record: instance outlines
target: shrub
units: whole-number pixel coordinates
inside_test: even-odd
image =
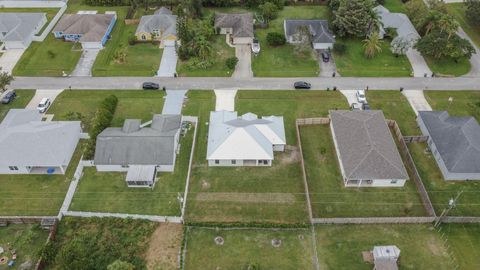
[[[48,49],[47,53],[50,59],[51,57],[51,59],[55,58],[56,55],[53,51],[49,50]]]
[[[342,43],[334,43],[333,47],[333,51],[336,53],[340,54],[341,55],[345,53],[347,49],[347,48],[346,44]]]
[[[128,44],[132,46],[136,44],[136,37],[132,35],[131,34],[128,38]]]
[[[286,42],[285,36],[283,34],[276,32],[272,32],[268,33],[266,38],[267,42],[268,45],[273,46],[280,46],[285,44]]]
[[[236,65],[238,62],[239,61],[237,57],[231,57],[227,59],[226,60],[226,64],[227,68],[231,70],[235,69]]]

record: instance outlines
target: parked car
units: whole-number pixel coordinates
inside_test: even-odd
[[[365,92],[365,90],[357,90],[356,93],[356,97],[359,103],[367,103]]]
[[[7,93],[6,93],[3,98],[2,97],[1,103],[6,104],[8,104],[13,101],[16,97],[16,93],[15,91],[11,91]]]
[[[260,51],[260,45],[258,40],[256,39],[254,39],[251,45],[252,52],[255,54],[258,54]]]
[[[309,89],[311,88],[311,84],[307,82],[303,81],[298,81],[294,83],[294,88],[297,89]]]
[[[158,90],[159,88],[159,84],[152,82],[144,82],[142,86],[143,89],[146,90]]]
[[[362,109],[365,110],[371,110],[371,108],[370,108],[368,103],[363,103],[362,105]]]
[[[358,103],[352,103],[351,108],[352,111],[358,110],[362,110],[362,106]]]
[[[327,52],[322,52],[321,54],[323,62],[329,62],[330,58],[330,54]]]
[[[46,98],[43,98],[40,102],[37,107],[37,110],[41,113],[42,113],[46,112],[49,107],[50,107],[51,103],[50,99]]]

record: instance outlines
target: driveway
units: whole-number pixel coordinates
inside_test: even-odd
[[[215,110],[218,111],[223,111],[221,110],[230,111],[234,111],[235,98],[237,91],[236,89],[217,89],[215,90],[214,90],[216,97],[216,106]]]
[[[49,98],[53,105],[53,103],[56,98],[64,89],[37,89],[34,96],[33,97],[26,107],[28,109],[36,109],[42,98]]]
[[[5,51],[0,58],[0,65],[2,72],[7,72],[11,74],[14,67],[21,57],[24,52],[24,49],[10,49]]]
[[[334,55],[330,53],[330,58],[329,62],[324,62],[322,58],[321,53],[325,51],[326,50],[317,50],[317,58],[319,63],[320,73],[320,77],[333,77],[333,73],[335,73],[335,77],[339,76],[341,75],[337,73],[336,66],[333,56]]]
[[[93,66],[97,56],[100,50],[84,50],[74,70],[71,75],[72,76],[92,76],[92,74],[91,70]]]
[[[470,59],[471,66],[471,70],[465,76],[471,77],[475,77],[480,76],[480,50],[473,41],[464,31],[460,26],[457,32],[457,34],[461,37],[468,40],[474,48],[476,52],[477,53],[474,53]]]
[[[157,72],[157,77],[173,77],[176,72],[177,56],[175,48],[175,46],[165,46],[163,50],[163,52],[159,69]]]
[[[351,104],[354,103],[358,103],[358,101],[356,97],[356,90],[340,90],[340,91],[347,99],[349,106],[353,105]]]
[[[236,45],[235,48],[235,54],[239,61],[238,62],[235,68],[235,70],[232,76],[234,78],[251,78],[253,77],[253,73],[251,67],[251,49],[250,45]]]
[[[416,115],[418,115],[418,111],[432,111],[431,107],[425,98],[423,91],[424,90],[405,90],[401,92],[407,99],[408,100]]]
[[[166,92],[167,94],[165,98],[164,106],[163,107],[162,114],[181,114],[183,106],[183,104],[187,90],[167,90]]]
[[[421,54],[415,49],[411,49],[407,51],[406,55],[409,60],[413,70],[414,76],[415,77],[425,77],[431,77],[432,73],[425,60]]]

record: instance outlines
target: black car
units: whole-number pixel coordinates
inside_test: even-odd
[[[327,52],[322,52],[321,54],[323,62],[329,62],[330,58],[330,54]]]
[[[365,110],[371,110],[371,109],[368,103],[363,103],[362,105],[362,109]]]
[[[294,88],[297,89],[309,89],[311,88],[311,84],[307,82],[302,81],[298,81],[294,83]]]
[[[159,84],[151,82],[144,82],[142,86],[144,88],[142,89],[149,90],[158,90],[159,88]]]
[[[8,104],[14,100],[16,96],[16,93],[13,91],[9,91],[11,92],[6,93],[2,99],[1,102],[4,104]]]

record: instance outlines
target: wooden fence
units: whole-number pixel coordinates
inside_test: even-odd
[[[306,199],[307,203],[307,208],[309,216],[309,219],[312,223],[313,217],[313,213],[310,198],[308,183],[306,173],[304,160],[303,156],[303,152],[301,139],[299,125],[305,125],[305,122],[301,121],[306,119],[304,119],[297,119],[296,122],[296,128],[297,142],[298,144],[301,163],[302,173],[302,178],[304,186]]]
[[[52,228],[51,228],[46,242],[45,245],[46,247],[50,242],[54,241],[57,233],[58,225],[58,219],[55,218],[55,221]],[[44,269],[46,265],[45,259],[42,255],[37,262],[36,267],[35,265],[35,270],[42,270]]]
[[[353,218],[313,218],[312,221],[313,224],[416,224],[431,223],[435,221],[436,217],[357,217]]]
[[[54,216],[0,216],[0,224],[31,224],[40,223],[44,219],[55,219],[58,217]]]
[[[329,124],[330,122],[330,118],[302,118],[296,120],[296,124],[299,126],[306,125],[318,125]]]
[[[428,140],[428,136],[403,136],[405,143],[422,143],[427,141]]]
[[[140,20],[141,19],[125,19],[124,22],[126,25],[135,25],[139,24]]]

